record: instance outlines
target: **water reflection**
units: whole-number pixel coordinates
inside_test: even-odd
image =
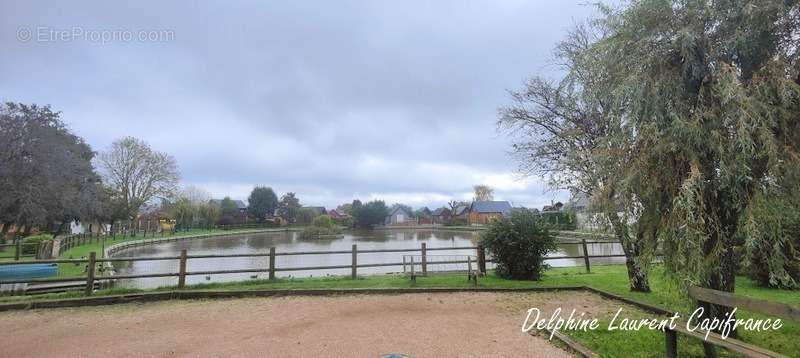
[[[349,252],[354,244],[361,250],[382,249],[418,249],[423,242],[430,248],[459,247],[476,246],[479,233],[441,230],[409,230],[369,231],[357,230],[345,233],[343,237],[332,239],[301,239],[296,232],[273,232],[188,240],[137,247],[118,252],[115,256],[155,257],[178,256],[181,250],[187,250],[190,255],[225,254],[268,254],[270,248],[275,247],[277,252],[320,251],[348,251],[344,254],[278,256],[275,263],[277,268],[296,267],[351,265],[351,258]],[[268,269],[269,263],[267,256],[249,257],[190,259],[187,263],[187,272],[247,269]],[[178,260],[122,262],[114,264],[117,275],[127,275],[178,272]],[[253,273],[187,276],[187,284],[249,280],[255,278],[267,278],[267,272]],[[177,277],[159,278],[127,279],[117,280],[117,286],[147,288],[176,285]],[[363,253],[358,255],[358,264],[383,263],[401,263],[403,252],[389,253]],[[342,269],[306,271],[289,271],[277,272],[278,277],[312,277],[349,274],[349,268]],[[612,243],[588,244],[589,255],[622,254],[618,244]],[[557,257],[583,256],[581,245],[565,244],[559,246],[559,251],[550,256]],[[359,275],[401,272],[403,266],[386,267],[358,268]],[[548,264],[555,267],[583,265],[583,258],[548,259]],[[429,256],[444,255],[476,255],[475,250],[464,250],[429,251]],[[592,265],[597,265],[623,262],[622,258],[592,258]]]

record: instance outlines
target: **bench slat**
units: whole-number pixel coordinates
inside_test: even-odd
[[[689,295],[696,300],[729,307],[735,307],[746,310],[759,313],[783,318],[800,322],[800,308],[789,305],[757,299],[742,296],[738,296],[731,293],[693,286],[689,288]]]
[[[764,358],[771,357],[787,357],[782,354],[749,344],[739,340],[730,338],[724,339],[718,334],[713,332],[709,333],[708,340],[705,339],[705,332],[695,331],[690,331],[685,328],[685,321],[676,325],[675,331],[690,336],[694,337],[702,341],[704,340],[709,343],[744,355],[750,357]]]

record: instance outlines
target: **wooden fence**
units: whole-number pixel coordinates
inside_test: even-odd
[[[86,259],[55,259],[27,261],[23,264],[59,264],[86,265],[85,276],[2,280],[0,284],[9,284],[24,283],[29,284],[85,282],[85,293],[90,296],[97,282],[107,282],[116,280],[129,279],[169,277],[177,277],[177,286],[182,289],[185,285],[187,276],[251,273],[267,273],[270,280],[276,279],[277,272],[334,270],[339,269],[349,269],[351,278],[355,279],[360,268],[387,267],[402,267],[404,262],[359,263],[359,255],[367,255],[377,253],[411,253],[418,252],[425,258],[428,252],[435,251],[474,250],[478,259],[478,269],[485,274],[487,262],[492,262],[491,258],[487,258],[486,250],[480,246],[448,247],[428,247],[424,243],[418,248],[388,249],[360,249],[354,244],[350,250],[277,252],[274,247],[263,253],[231,254],[213,254],[191,255],[184,249],[178,256],[156,257],[122,257],[100,258],[92,251]],[[128,275],[97,275],[97,266],[107,267],[116,262],[159,261],[164,260],[178,261],[178,272],[163,272]],[[244,257],[268,257],[268,263],[263,267],[255,267],[240,269],[187,271],[187,261],[194,259],[210,259],[241,258]],[[304,255],[351,255],[350,264],[338,265],[294,267],[277,267],[276,256],[302,256]],[[568,259],[583,259],[586,271],[589,272],[591,259],[598,258],[625,257],[621,254],[613,255],[588,255],[587,244],[608,244],[608,241],[587,241],[585,239],[579,242],[562,242],[561,245],[582,245],[583,256],[557,256],[544,258],[545,260]],[[0,262],[0,266],[9,265],[23,265],[12,261]],[[461,261],[437,262],[435,264],[461,264]],[[423,259],[420,263],[423,271],[427,271],[427,262]],[[80,238],[85,240],[90,238]]]
[[[18,261],[23,258],[35,258],[39,257],[41,243],[24,243],[21,239],[16,241],[16,243],[8,244],[0,244],[0,259],[13,259],[14,261]],[[26,255],[24,248],[28,247],[33,247],[33,253],[27,253]],[[10,253],[6,252],[8,248],[12,248]]]

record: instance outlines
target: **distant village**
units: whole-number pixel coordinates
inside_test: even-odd
[[[472,201],[449,201],[447,205],[432,209],[425,206],[415,209],[408,205],[397,203],[387,206],[382,200],[373,200],[363,204],[357,199],[330,209],[323,206],[302,205],[294,193],[286,193],[278,199],[270,188],[255,188],[254,193],[264,189],[268,192],[266,200],[251,195],[248,201],[230,198],[190,200],[185,199],[167,200],[143,206],[134,220],[118,222],[122,229],[157,231],[182,229],[188,227],[227,227],[256,224],[269,226],[308,225],[317,217],[328,216],[334,224],[346,227],[381,228],[452,226],[483,226],[496,219],[507,218],[516,212],[529,212],[539,215],[552,227],[564,230],[573,230],[579,228],[593,228],[590,223],[592,215],[586,212],[587,198],[581,195],[573,196],[567,203],[553,202],[540,208],[517,206],[506,200],[493,200],[491,188],[477,185],[488,193],[480,200],[478,192]],[[114,230],[109,223],[73,221],[69,229],[73,235],[87,232],[104,233]]]
[[[539,214],[555,223],[560,220],[568,225],[579,226],[587,205],[587,197],[578,195],[567,203],[557,202],[538,208],[515,207],[508,201],[497,201],[493,200],[465,202],[459,202],[451,207],[443,206],[432,210],[425,206],[415,210],[409,206],[401,204],[395,204],[391,206],[383,221],[383,226],[392,227],[398,227],[424,225],[460,225],[479,226],[484,225],[495,219],[510,217],[514,212],[523,211],[528,211]],[[321,206],[303,206],[302,209],[312,211],[314,216],[327,215],[336,223],[345,224],[353,220],[350,211],[351,204],[344,204],[331,209]],[[248,206],[243,200],[232,200],[242,215],[236,222],[240,223],[247,220]],[[281,214],[277,210],[267,220],[280,220]],[[220,205],[221,199],[212,199],[211,202]]]

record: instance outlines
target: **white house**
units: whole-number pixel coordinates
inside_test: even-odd
[[[409,222],[416,221],[412,214],[406,210],[399,206],[397,206],[390,210],[390,214],[386,216],[384,224],[389,225],[400,224]]]

